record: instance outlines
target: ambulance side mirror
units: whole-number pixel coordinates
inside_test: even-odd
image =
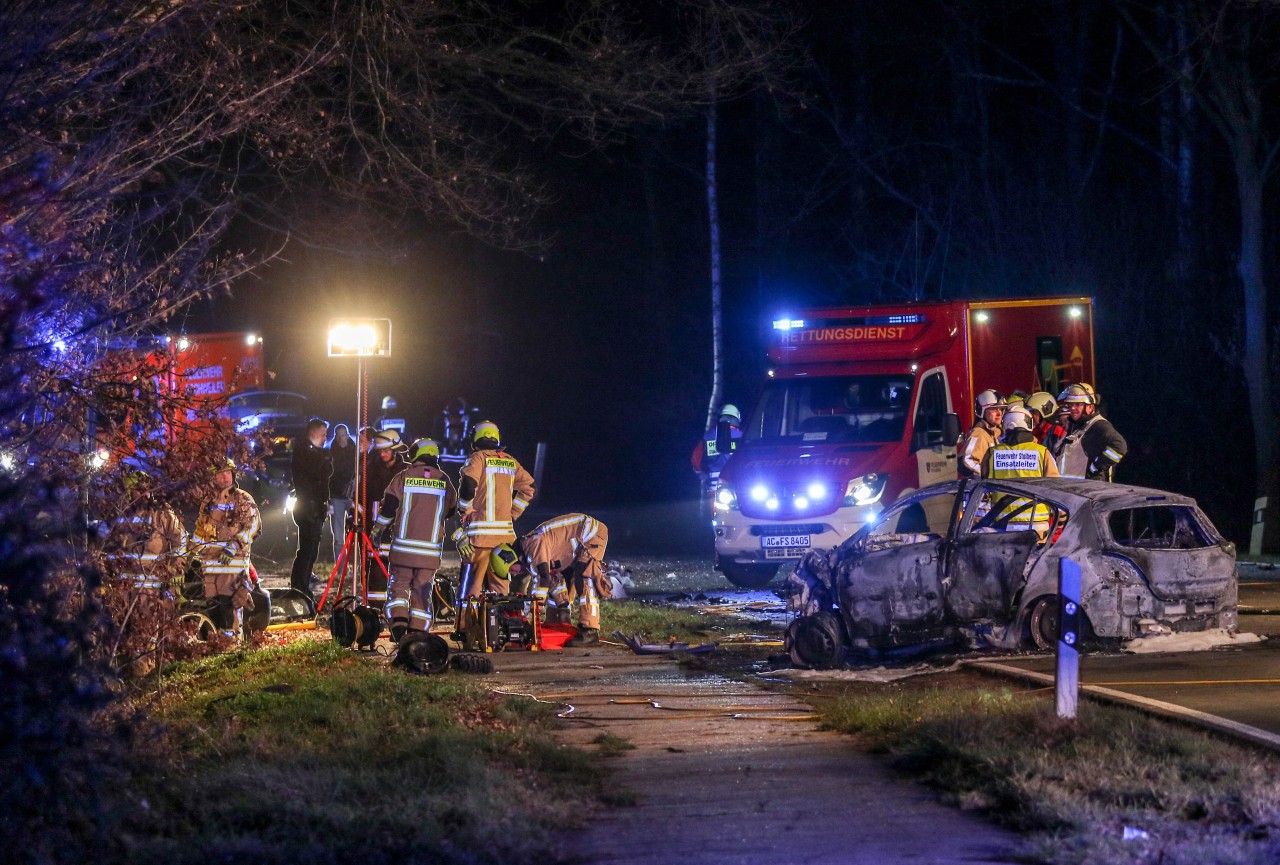
[[[943,443],[948,446],[952,446],[959,441],[961,433],[959,417],[956,413],[948,413],[944,415],[943,424]]]

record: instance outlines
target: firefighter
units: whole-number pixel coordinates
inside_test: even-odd
[[[1039,391],[1027,397],[1025,404],[1033,420],[1033,435],[1037,442],[1049,449],[1050,453],[1056,455],[1056,450],[1066,432],[1065,428],[1058,420],[1058,404],[1049,392]]]
[[[458,505],[463,527],[453,536],[456,542],[463,538],[459,549],[464,555],[464,578],[461,590],[463,597],[476,597],[483,588],[506,595],[508,590],[507,580],[490,573],[490,557],[496,546],[516,540],[512,522],[521,515],[535,495],[533,478],[516,459],[502,450],[498,427],[490,421],[483,421],[474,428],[473,450],[461,472]],[[470,552],[462,552],[465,545]]]
[[[441,563],[445,521],[455,509],[457,498],[452,484],[439,466],[440,445],[426,437],[413,443],[409,452],[411,464],[392,479],[382,497],[376,522],[390,537],[388,598],[385,609],[393,641],[398,644],[408,631],[429,631],[432,619],[432,596],[435,574]]]
[[[1000,442],[990,447],[984,456],[981,467],[981,476],[985,478],[1008,479],[1046,477],[1058,477],[1059,472],[1051,453],[1035,440],[1033,432],[1033,418],[1026,409],[1011,409],[1003,414],[1002,425],[1004,434]]]
[[[125,510],[111,525],[103,544],[104,560],[109,575],[127,586],[129,605],[155,614],[125,615],[125,622],[165,621],[172,619],[174,600],[181,600],[187,535],[180,519],[170,506],[155,499],[152,477],[137,469],[124,477]],[[144,650],[135,657],[126,659],[128,674],[142,676],[152,671],[156,664],[154,651]],[[158,646],[158,632],[152,634],[146,645],[152,650]]]
[[[548,590],[557,608],[565,609],[576,603],[578,634],[566,642],[567,646],[590,646],[599,644],[599,599],[612,595],[612,581],[605,571],[604,562],[608,536],[607,527],[597,519],[581,513],[573,513],[546,521],[520,539],[519,551],[530,572],[536,574],[540,586]]]
[[[1001,429],[1001,423],[1006,405],[1001,394],[993,389],[988,389],[979,393],[975,400],[975,412],[976,422],[961,440],[958,446],[958,469],[960,478],[971,478],[980,476],[983,458],[990,447],[996,443]]]
[[[104,557],[116,578],[127,580],[132,589],[158,595],[168,592],[175,597],[180,597],[187,534],[179,518],[170,506],[154,499],[154,482],[145,471],[135,470],[124,477],[126,509],[112,524],[104,542]]]
[[[397,430],[375,430],[369,437],[372,454],[363,464],[359,490],[353,496],[362,527],[370,530],[376,525],[380,503],[393,478],[409,467],[403,456],[405,447]],[[390,537],[369,552],[365,566],[367,599],[370,604],[381,605],[387,602],[387,575],[384,571],[390,551]],[[378,560],[373,559],[376,551]]]
[[[1068,414],[1066,433],[1057,456],[1058,467],[1062,476],[1111,481],[1115,467],[1127,452],[1127,442],[1110,422],[1099,413],[1097,403],[1098,398],[1092,387],[1079,383],[1068,386],[1058,397],[1058,405],[1066,407]]]
[[[694,470],[702,480],[703,495],[713,495],[718,486],[720,473],[728,459],[736,449],[743,435],[741,412],[734,404],[725,404],[720,411],[717,423],[708,429],[693,450],[691,461]]]
[[[242,633],[243,609],[252,610],[249,569],[252,543],[261,530],[261,516],[252,495],[236,486],[235,462],[229,458],[213,466],[213,495],[200,506],[195,526],[194,543],[201,566],[205,599],[212,601],[211,617],[225,637],[234,637]]]

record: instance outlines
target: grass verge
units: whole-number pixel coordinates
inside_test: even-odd
[[[628,635],[639,634],[644,641],[654,643],[685,642],[696,644],[714,641],[716,637],[716,624],[707,617],[695,611],[667,606],[654,605],[635,600],[615,600],[601,605],[601,635],[608,635],[617,630]]]
[[[157,723],[138,762],[134,788],[140,795],[128,820],[126,862],[177,864],[233,861],[305,862],[309,865],[366,861],[465,863],[531,863],[555,860],[555,833],[573,825],[588,800],[602,798],[604,777],[586,754],[552,741],[553,707],[492,694],[478,680],[455,673],[416,678],[326,641],[299,641],[287,646],[221,655],[178,667],[167,675],[164,696],[148,710]]]
[[[1080,863],[1160,863],[1164,865],[1231,865],[1280,861],[1280,760],[1270,754],[1125,708],[1082,701],[1074,724],[1056,719],[1051,694],[997,686],[971,673],[883,686],[860,686],[830,700],[815,701],[827,727],[857,735],[873,749],[891,754],[899,768],[941,789],[958,806],[985,810],[1001,822],[1028,835],[1029,854],[1039,861],[1065,865]]]

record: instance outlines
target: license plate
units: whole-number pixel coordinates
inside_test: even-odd
[[[763,549],[778,548],[807,548],[811,546],[811,536],[806,534],[766,536],[761,538],[761,545]]]
[[[790,559],[799,558],[805,555],[808,551],[808,547],[793,547],[777,548],[771,547],[764,549],[764,556],[766,560],[779,559]]]

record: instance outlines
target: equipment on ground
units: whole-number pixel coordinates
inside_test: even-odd
[[[466,598],[458,603],[458,626],[452,637],[467,650],[490,653],[512,649],[540,651],[541,603],[532,597],[521,595],[500,595],[490,592],[483,592],[477,597]]]
[[[409,633],[400,641],[392,665],[418,674],[426,675],[444,672],[449,666],[450,654],[447,642],[437,634],[419,631]]]
[[[345,596],[336,602],[330,622],[330,630],[334,640],[343,648],[354,646],[358,650],[372,650],[382,630],[381,616],[376,610],[360,603],[356,596]]]

